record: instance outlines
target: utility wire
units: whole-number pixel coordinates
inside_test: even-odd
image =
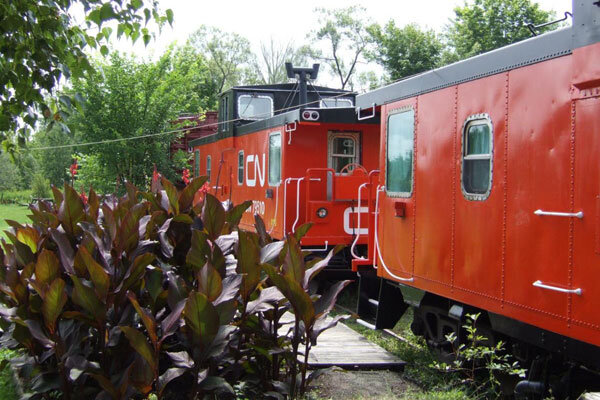
[[[79,143],[75,144],[69,144],[53,146],[35,147],[30,147],[22,150],[31,151],[49,150],[82,146],[100,145],[102,144],[141,139],[163,135],[189,131],[189,130],[199,127],[197,126],[189,126],[183,128],[167,131],[137,136],[104,140],[100,141]],[[200,127],[211,127],[234,122],[245,120],[243,117],[229,120],[202,125]],[[319,101],[311,101],[304,104],[300,104],[296,106],[285,107],[278,110],[274,110],[273,114],[284,111],[310,105]],[[346,96],[350,94],[356,94],[356,92],[347,92],[328,98],[336,99],[339,97]],[[271,116],[271,112],[267,113],[258,114],[257,117],[267,117]]]

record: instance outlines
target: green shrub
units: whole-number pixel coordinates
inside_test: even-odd
[[[31,190],[11,190],[9,191],[0,192],[0,204],[28,204],[31,200],[32,194]]]
[[[0,301],[6,306],[0,309],[0,326],[4,332],[0,345],[23,351],[25,355],[13,363],[29,383],[33,398],[96,399],[148,398],[152,393],[157,399],[202,398],[209,393],[232,398],[237,393],[271,393],[296,398],[301,395],[312,376],[307,374],[306,363],[298,363],[300,344],[306,345],[305,358],[321,332],[334,325],[342,316],[326,323],[325,319],[339,293],[349,282],[340,282],[321,297],[307,293],[309,282],[325,267],[333,252],[324,260],[315,259],[305,263],[299,242],[310,226],[305,225],[283,241],[275,242],[268,235],[260,218],[256,217],[256,233],[238,230],[238,223],[251,201],[226,210],[216,198],[207,194],[200,204],[192,205],[194,196],[207,179],[203,177],[195,179],[180,192],[166,179],[154,183],[152,192],[140,192],[130,184],[124,197],[108,196],[102,200],[91,190],[85,202],[74,189],[66,185],[63,193],[53,188],[54,202],[39,201],[31,208],[33,224],[12,223],[0,250]],[[292,329],[285,334],[280,333],[282,315],[288,311],[293,313]]]
[[[50,182],[40,174],[38,173],[33,175],[31,186],[31,195],[35,198],[46,198],[50,197]]]
[[[470,390],[474,396],[484,398],[499,398],[501,394],[498,374],[511,375],[524,377],[526,370],[520,367],[518,361],[514,360],[505,350],[503,340],[492,344],[490,339],[479,333],[476,324],[480,314],[467,314],[467,321],[463,328],[466,333],[466,343],[459,343],[457,335],[453,332],[445,336],[453,347],[455,359],[453,363],[433,363],[435,368],[446,373],[456,373],[463,377],[463,383],[467,383]]]

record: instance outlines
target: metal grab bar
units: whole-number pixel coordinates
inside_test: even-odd
[[[539,209],[535,211],[534,210],[534,214],[540,216],[547,216],[568,217],[572,217],[582,219],[584,215],[582,211],[581,211],[574,213],[558,212],[544,211],[540,209]]]
[[[576,294],[580,296],[582,295],[582,290],[581,288],[573,289],[567,289],[549,285],[545,284],[542,281],[538,280],[532,283],[533,286],[545,289],[559,292],[564,293],[572,293]]]
[[[380,192],[385,191],[385,186],[382,185],[377,188],[376,196],[374,228],[374,239],[375,245],[373,257],[374,268],[376,269],[377,259],[378,257],[382,266],[387,273],[392,277],[400,281],[413,282],[415,277],[408,278],[404,278],[399,276],[392,273],[383,260],[379,244],[378,235],[378,226],[379,204],[379,196]]]
[[[363,117],[361,117],[361,110],[362,110],[359,106],[356,110],[357,114],[357,120],[361,121],[364,120],[369,119],[374,117],[376,113],[376,107],[375,103],[372,103],[372,108],[371,106],[372,112],[372,113]]]
[[[360,222],[361,212],[361,195],[362,189],[368,185],[368,183],[364,183],[359,186],[358,191],[358,208],[359,210],[358,215],[357,230],[358,228],[357,234],[351,246],[350,250],[351,254],[353,257],[353,259],[365,260],[365,258],[360,256],[357,256],[354,251],[356,245],[360,237],[361,226]]]
[[[292,132],[293,132],[297,129],[297,125],[296,121],[293,121],[293,129],[289,127],[292,125],[292,123],[287,123],[285,126],[285,132],[289,133],[288,145],[291,145],[292,139]]]

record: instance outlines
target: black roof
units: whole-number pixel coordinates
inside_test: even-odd
[[[500,73],[523,66],[566,55],[572,53],[572,32],[570,27],[538,36],[467,59],[402,80],[356,97],[356,106],[365,109],[376,105],[380,105],[430,92],[465,82]]]

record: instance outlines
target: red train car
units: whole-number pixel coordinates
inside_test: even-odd
[[[600,369],[600,214],[600,2],[590,0],[574,1],[573,26],[536,37],[399,82],[357,97],[357,108],[374,107],[381,118],[378,176],[369,187],[371,221],[369,258],[354,260],[354,268],[361,271],[363,295],[359,303],[359,313],[373,317],[377,328],[393,326],[409,304],[414,308],[413,330],[441,350],[449,345],[445,337],[451,331],[460,336],[466,313],[482,312],[481,323],[494,339],[508,340],[522,360],[537,358],[537,364],[529,371],[542,371],[551,360],[563,357]],[[544,391],[546,377],[532,374],[518,390]],[[374,264],[381,284],[368,283],[366,265]]]
[[[294,84],[288,84],[234,87],[220,96],[219,115],[219,128],[216,134],[193,140],[195,175],[209,175],[211,187],[220,200],[237,204],[250,198],[254,202],[243,217],[240,227],[253,230],[254,214],[260,215],[272,237],[280,239],[306,222],[314,222],[313,227],[303,239],[302,246],[315,251],[324,251],[338,244],[350,244],[357,235],[356,222],[359,211],[367,211],[358,207],[356,195],[358,186],[369,180],[369,172],[377,167],[379,147],[379,119],[371,118],[361,121],[354,108],[355,95],[350,92],[306,85],[310,73],[316,78],[316,69],[295,69],[290,72],[300,76],[300,89]],[[350,257],[340,261],[340,266],[349,271]],[[366,232],[363,228],[363,236],[358,244],[366,244]]]

